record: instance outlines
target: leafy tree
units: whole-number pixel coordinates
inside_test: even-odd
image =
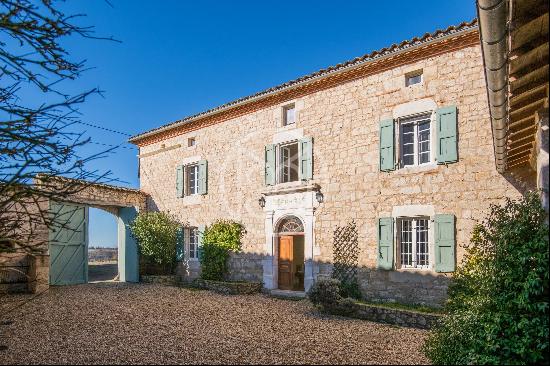
[[[448,313],[439,328],[432,332],[424,347],[427,355],[435,364],[520,364],[549,363],[549,322],[548,317],[549,251],[548,226],[545,222],[546,214],[542,208],[538,194],[531,193],[518,202],[507,200],[503,206],[491,206],[491,213],[482,225],[476,227],[463,262],[456,272],[449,289],[449,297],[446,307]]]
[[[64,92],[71,86],[70,82],[79,78],[86,68],[84,61],[73,60],[62,44],[69,37],[96,38],[93,28],[76,24],[82,14],[64,14],[56,0],[0,0],[0,251],[16,247],[29,252],[44,244],[36,240],[35,229],[44,225],[51,226],[56,218],[48,215],[48,200],[60,201],[88,186],[82,180],[107,182],[110,173],[86,170],[86,162],[104,156],[104,152],[84,157],[79,154],[80,148],[91,141],[75,128],[80,124],[87,124],[79,119],[78,107],[92,95],[101,93],[95,88],[74,94]],[[73,179],[56,179],[62,177]]]
[[[168,268],[168,272],[172,270],[176,261],[176,251],[177,233],[182,225],[171,214],[164,212],[146,212],[139,213],[135,220],[130,224],[132,235],[136,238],[140,254],[145,260]]]

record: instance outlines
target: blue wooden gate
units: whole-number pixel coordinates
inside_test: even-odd
[[[54,219],[54,225],[50,228],[49,235],[50,265],[50,285],[66,285],[87,283],[88,271],[88,257],[87,253],[88,247],[88,207],[80,205],[65,203],[56,203],[52,202],[50,205],[50,212]]]

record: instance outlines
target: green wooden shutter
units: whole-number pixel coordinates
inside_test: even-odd
[[[198,227],[198,257],[199,259],[202,257],[203,249],[203,243],[202,245],[203,239],[203,235],[206,227],[203,225],[202,225]]]
[[[444,164],[456,162],[458,160],[457,145],[457,109],[455,105],[438,109],[436,113],[437,115],[437,160],[438,164]]]
[[[276,182],[275,177],[276,179],[275,154],[275,145],[271,144],[265,145],[265,185],[275,185]]]
[[[435,216],[435,272],[453,272],[455,268],[455,219],[454,215],[448,214],[439,214]]]
[[[299,180],[312,180],[313,164],[313,143],[311,137],[307,137],[299,140]]]
[[[176,261],[180,261],[184,260],[185,246],[185,228],[182,226],[180,226],[177,231],[176,234]]]
[[[176,187],[177,197],[184,197],[184,167],[185,166],[181,165],[177,167],[176,172]]]
[[[380,171],[391,171],[395,169],[395,145],[394,147],[395,139],[394,135],[395,133],[394,122],[391,118],[387,120],[380,121],[380,134],[379,157],[379,161]]]
[[[389,217],[385,218],[378,218],[378,254],[377,267],[380,269],[391,270],[393,267],[393,252],[394,254],[393,241],[394,236],[393,233],[393,218]]]
[[[198,163],[198,176],[199,182],[198,193],[202,195],[208,194],[207,193],[208,179],[208,175],[207,160],[200,160]]]

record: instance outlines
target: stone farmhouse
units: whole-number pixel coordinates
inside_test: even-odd
[[[221,218],[240,220],[246,227],[242,253],[232,256],[230,266],[232,279],[261,281],[266,289],[306,291],[320,276],[330,276],[333,260],[333,234],[335,229],[354,220],[359,230],[359,283],[365,298],[413,303],[438,304],[445,298],[448,280],[462,257],[476,221],[482,220],[490,205],[502,203],[505,198],[517,198],[536,185],[535,173],[528,162],[503,172],[497,171],[478,23],[472,21],[409,40],[357,58],[132,137],[130,141],[139,147],[140,189],[148,195],[147,209],[168,211],[190,225],[185,231],[183,256],[179,258],[178,275],[186,281],[199,276],[198,252],[203,227]]]

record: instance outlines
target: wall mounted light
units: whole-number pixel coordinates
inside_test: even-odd
[[[315,197],[318,203],[323,203],[324,201],[324,195],[319,191],[317,191],[315,195]]]
[[[264,208],[265,206],[265,202],[266,202],[264,197],[262,196],[258,201],[259,204],[261,208]]]

